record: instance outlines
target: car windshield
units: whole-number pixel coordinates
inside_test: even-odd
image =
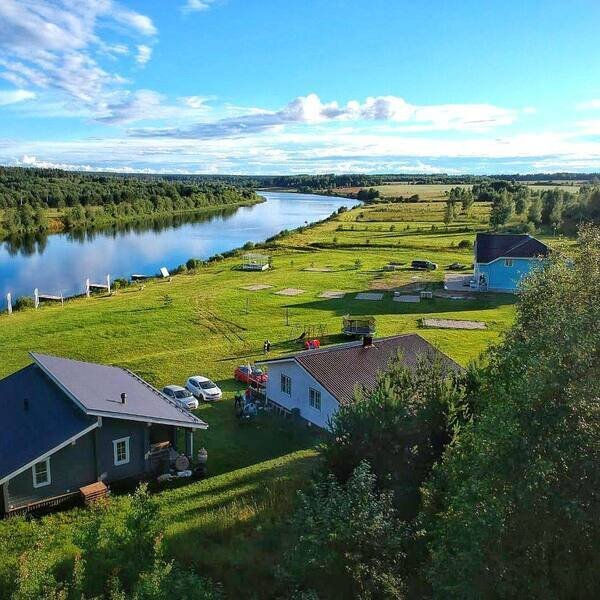
[[[260,368],[256,367],[253,367],[252,370],[252,374],[256,376],[257,375],[262,375],[263,373],[263,372]]]
[[[176,398],[180,398],[180,399],[184,398],[188,398],[192,396],[192,395],[189,391],[185,390],[179,390],[175,392],[175,394]]]
[[[208,380],[209,381],[205,381],[199,382],[200,387],[203,389],[210,389],[216,387],[216,386],[212,381]]]

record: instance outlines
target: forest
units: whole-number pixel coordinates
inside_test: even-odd
[[[121,221],[134,220],[151,216],[253,203],[261,201],[251,187],[241,189],[224,182],[203,179],[179,181],[168,180],[157,176],[153,177],[124,176],[113,174],[93,174],[55,170],[29,169],[0,167],[0,210],[4,210],[0,223],[9,235],[43,232],[50,227],[47,209],[55,209],[55,220],[53,229],[74,229],[105,225]]]

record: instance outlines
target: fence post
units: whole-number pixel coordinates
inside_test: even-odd
[[[107,274],[107,288],[109,295],[111,291],[110,282],[110,276],[111,275]]]
[[[39,292],[38,288],[35,288],[34,291],[34,307],[37,309],[39,306]]]
[[[87,278],[85,284],[85,293],[87,298],[91,297],[90,296],[90,280],[91,279]]]
[[[10,292],[6,294],[7,304],[7,310],[9,315],[12,314],[12,297]]]

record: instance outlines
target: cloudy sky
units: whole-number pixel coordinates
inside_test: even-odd
[[[573,171],[600,171],[600,2],[596,0],[427,0],[137,0],[0,0],[0,163],[98,170],[210,173],[287,173],[310,172],[497,173]]]

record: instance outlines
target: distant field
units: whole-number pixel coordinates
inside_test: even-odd
[[[387,184],[379,186],[372,186],[384,197],[398,197],[400,196],[409,197],[415,194],[419,195],[420,200],[433,201],[444,201],[447,197],[446,193],[453,187],[470,188],[473,186],[466,184],[458,184],[454,185],[440,184],[420,184],[398,183],[396,184]],[[577,193],[581,186],[580,182],[554,182],[539,184],[525,182],[533,190],[539,190],[543,191],[553,189],[563,189],[573,193]],[[349,187],[347,188],[337,188],[335,192],[342,193],[356,193],[362,188],[358,187]]]
[[[389,184],[378,186],[373,186],[385,197],[411,196],[417,193],[421,200],[425,200],[436,201],[445,199],[445,192],[449,192],[451,188],[455,187],[470,188],[470,185],[462,184],[457,185],[435,184],[413,184],[400,183],[396,184]],[[359,187],[353,187],[349,188],[338,188],[336,192],[357,193],[361,188]]]

